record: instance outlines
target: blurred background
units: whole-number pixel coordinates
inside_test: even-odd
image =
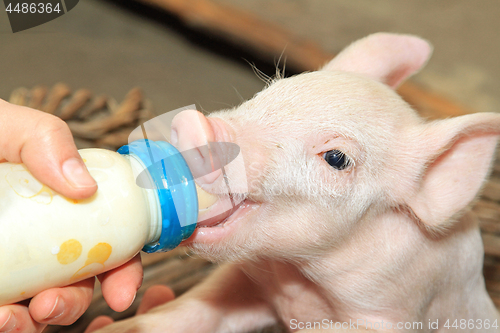
[[[109,1],[83,0],[69,13],[46,24],[15,34],[11,32],[5,11],[0,12],[0,98],[8,98],[12,90],[21,86],[31,88],[37,84],[51,86],[58,82],[66,82],[71,89],[86,88],[97,94],[104,93],[121,100],[130,88],[140,86],[154,106],[156,112],[164,112],[195,103],[199,108],[209,111],[236,105],[261,90],[264,84],[253,72],[249,62],[270,75],[274,74],[273,64],[280,58],[280,53],[264,55],[253,51],[252,46],[212,34],[202,24],[186,23],[175,14],[137,1],[124,0]],[[211,0],[213,4],[228,6],[239,12],[256,17],[289,32],[293,39],[301,39],[313,42],[326,51],[334,54],[353,41],[374,32],[383,31],[416,34],[429,40],[435,47],[434,54],[428,65],[414,80],[428,88],[478,111],[500,111],[500,67],[499,56],[500,4],[495,0],[439,0],[383,0],[374,2],[369,0],[251,0]],[[275,47],[286,51],[288,42]],[[292,72],[299,70],[289,64],[287,68]]]
[[[425,69],[412,79],[412,86],[406,86],[405,98],[417,107],[428,108],[426,116],[455,115],[466,112],[500,112],[500,19],[500,5],[497,0],[405,0],[251,0],[137,0],[81,0],[73,10],[55,20],[34,28],[13,34],[6,13],[0,4],[0,98],[45,109],[56,114],[63,114],[72,125],[79,147],[100,146],[116,149],[126,137],[126,133],[144,119],[191,104],[205,112],[236,106],[262,89],[266,84],[255,71],[271,76],[286,62],[285,74],[290,75],[317,68],[350,43],[371,33],[382,31],[414,34],[429,40],[434,46],[434,54]],[[158,282],[172,284],[177,293],[181,293],[203,278],[214,267],[180,249],[160,256],[148,256],[145,286]],[[493,179],[486,188],[484,198],[475,209],[481,214],[487,254],[485,273],[490,277],[489,288],[492,294],[500,295],[500,276],[496,256],[500,256],[500,228],[496,222],[499,218],[500,180]],[[131,123],[117,121],[116,127],[101,129],[81,125],[104,119],[119,108],[123,101],[137,115]],[[88,315],[64,332],[80,332],[89,320],[98,314],[111,312],[97,295]],[[134,308],[124,314],[113,314],[116,318],[132,314]],[[102,95],[104,104],[95,101]],[[53,327],[46,332],[61,330]],[[52,95],[52,105],[46,101]]]

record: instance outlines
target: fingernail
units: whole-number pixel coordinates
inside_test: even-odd
[[[135,293],[130,303],[127,308],[128,309],[134,302],[136,298],[137,294],[138,293]]]
[[[65,309],[64,306],[64,300],[59,296],[58,296],[54,305],[52,309],[49,313],[44,319],[46,320],[50,320],[55,319],[62,315]]]
[[[170,142],[173,146],[177,146],[178,140],[178,135],[176,130],[174,129],[172,129],[171,132],[171,138]]]
[[[12,312],[11,310],[8,318],[5,322],[0,328],[0,332],[8,332],[12,331],[15,327],[17,323],[17,321],[15,317]]]
[[[73,186],[79,188],[92,187],[96,186],[95,180],[91,177],[82,161],[77,158],[70,158],[63,163],[62,167],[62,171],[64,176],[69,183]]]

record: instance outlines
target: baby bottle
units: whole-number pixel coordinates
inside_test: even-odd
[[[79,151],[90,173],[98,184],[98,191],[89,199],[75,200],[64,197],[35,179],[23,164],[0,163],[0,306],[29,298],[44,290],[52,287],[68,285],[114,268],[126,262],[141,250],[149,253],[172,250],[192,234],[196,226],[199,209],[203,210],[215,203],[216,197],[205,192],[195,185],[190,170],[181,154],[167,142],[141,139],[122,147],[116,152],[100,149],[84,149]]]

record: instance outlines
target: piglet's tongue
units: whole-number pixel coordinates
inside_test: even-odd
[[[212,211],[204,214],[210,214],[210,216],[206,216],[205,217],[203,213],[200,213],[199,218],[197,223],[197,227],[209,227],[217,225],[225,221],[234,211],[238,209],[238,206],[236,206],[231,209],[227,210],[228,209],[224,210],[218,214],[216,212],[221,210],[216,207],[214,207]]]
[[[229,217],[232,214],[233,210],[229,211],[227,211],[221,214],[202,220],[197,223],[197,227],[199,228],[206,227],[211,227],[219,224]]]

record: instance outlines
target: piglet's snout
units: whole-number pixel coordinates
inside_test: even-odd
[[[214,161],[214,157],[210,147],[215,140],[215,135],[211,124],[205,116],[196,110],[187,110],[180,113],[172,120],[171,143],[180,151],[187,163],[197,183],[202,186],[213,184],[221,175],[221,170],[216,168]]]
[[[189,167],[197,184],[203,189],[212,194],[218,196],[219,200],[209,208],[203,209],[200,205],[199,225],[210,225],[215,224],[227,217],[230,213],[236,209],[246,196],[245,175],[245,170],[240,152],[239,146],[232,142],[225,123],[218,119],[211,119],[194,110],[187,110],[180,113],[172,120],[171,142],[181,152]]]

